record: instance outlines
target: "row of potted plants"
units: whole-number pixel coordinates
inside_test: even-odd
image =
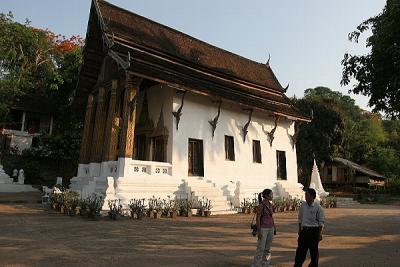
[[[301,199],[297,198],[277,198],[273,200],[274,213],[275,212],[277,212],[294,211],[299,209],[301,203]],[[240,212],[249,214],[251,213],[255,213],[256,209],[259,204],[257,198],[249,199],[251,198],[244,198],[240,205],[239,210]]]
[[[196,215],[203,216],[210,216],[212,207],[211,200],[205,199],[204,196],[201,200],[185,199],[171,199],[169,196],[165,199],[157,198],[153,196],[153,197],[147,200],[147,205],[145,199],[131,199],[128,205],[131,218],[139,219],[145,216],[156,218],[161,218],[161,216],[175,218],[178,216],[183,216],[188,217],[192,216],[194,210],[196,210]]]
[[[302,203],[302,200],[298,198],[277,198],[273,200],[274,212],[297,211]],[[243,213],[255,213],[258,205],[258,200],[255,198],[251,200],[249,198],[245,198],[241,203],[239,210]],[[337,198],[333,196],[329,196],[324,198],[320,199],[320,205],[325,208],[337,208]]]
[[[84,199],[80,198],[79,194],[77,192],[66,190],[59,193],[52,193],[50,197],[50,204],[53,209],[61,212],[71,216],[76,215],[86,216],[90,218],[95,218],[99,216],[102,207],[103,201],[102,197],[96,194],[94,194]]]
[[[120,199],[107,200],[109,209],[108,214],[109,218],[116,220],[119,216],[129,216],[135,219],[140,219],[145,216],[155,218],[159,218],[162,216],[174,218],[178,216],[192,216],[193,212],[200,216],[210,216],[212,207],[211,200],[203,197],[199,201],[192,198],[184,199],[171,199],[169,196],[165,199],[153,197],[149,199],[131,199],[128,204],[128,209],[124,210]],[[51,207],[56,210],[71,216],[76,215],[86,216],[94,219],[99,216],[104,202],[102,197],[96,194],[91,195],[88,198],[82,199],[77,192],[66,190],[59,193],[50,194]]]
[[[320,201],[320,205],[325,208],[336,208],[337,206],[337,200],[335,196],[327,196],[329,197],[322,198]]]

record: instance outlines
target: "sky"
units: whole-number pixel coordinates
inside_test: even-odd
[[[325,86],[348,95],[349,86],[345,87],[340,86],[342,71],[341,61],[346,52],[353,54],[366,54],[369,50],[365,48],[365,38],[361,38],[359,45],[349,42],[347,36],[363,21],[380,13],[385,5],[385,0],[256,0],[249,1],[236,0],[109,0],[108,2],[173,28],[216,46],[258,62],[265,63],[270,55],[270,66],[284,88],[289,83],[288,96],[303,97],[305,89],[320,86]],[[77,35],[85,36],[91,0],[0,0],[0,12],[5,13],[12,11],[16,20],[23,23],[27,17],[31,22],[32,26],[49,30],[66,36]],[[350,95],[362,109],[372,110],[367,106],[368,96]]]

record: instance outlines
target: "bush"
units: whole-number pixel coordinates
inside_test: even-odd
[[[392,179],[388,181],[387,186],[387,190],[391,193],[399,194],[400,192],[400,178],[394,178],[396,179]]]

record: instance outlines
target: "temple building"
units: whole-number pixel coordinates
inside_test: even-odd
[[[81,70],[77,87],[77,98],[86,97],[87,106],[78,172],[76,177],[72,178],[70,187],[85,196],[94,192],[102,194],[108,199],[120,198],[125,205],[132,198],[167,197],[206,197],[212,201],[214,213],[227,213],[244,198],[251,198],[265,188],[272,188],[277,196],[303,196],[297,176],[296,141],[297,134],[295,130],[299,122],[309,122],[309,117],[294,109],[268,63],[258,63],[211,45],[185,34],[103,1],[93,0],[91,6],[84,51],[84,63]]]

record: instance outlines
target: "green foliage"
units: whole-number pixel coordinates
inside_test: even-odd
[[[388,191],[392,193],[400,194],[400,178],[399,177],[389,180],[388,184],[387,185]]]
[[[100,212],[103,204],[103,198],[95,193],[91,195],[85,200],[85,204],[87,207],[87,214],[89,218],[93,218],[94,219],[98,216],[100,216]]]
[[[297,154],[298,166],[301,182],[308,185],[308,178],[311,174],[311,170],[313,162],[313,154],[318,161],[328,161],[335,157],[343,155],[343,148],[342,144],[345,136],[345,117],[341,111],[340,103],[338,99],[340,95],[333,92],[329,89],[324,87],[318,87],[314,89],[306,89],[304,98],[295,101],[296,107],[307,114],[313,113],[313,117],[310,123],[301,125],[297,143]]]
[[[145,215],[145,208],[146,208],[144,199],[131,199],[129,202],[128,206],[130,210],[132,218],[133,218],[134,215],[132,214],[136,214],[137,218],[138,219],[139,219]]]
[[[389,178],[392,177],[399,177],[400,171],[400,164],[399,152],[392,148],[388,147],[377,147],[373,153],[369,157],[367,160],[368,166],[374,170],[385,174],[385,176]]]
[[[372,48],[369,54],[359,56],[346,53],[342,61],[343,69],[343,74],[341,84],[346,85],[350,84],[353,79],[356,81],[352,89],[353,93],[366,95],[370,97],[369,104],[376,111],[382,111],[390,116],[399,118],[400,116],[400,49],[400,5],[398,0],[387,0],[386,5],[382,13],[363,22],[357,27],[357,30],[349,34],[349,40],[357,43],[361,34],[370,29],[372,30],[372,36],[366,39],[366,47]]]
[[[380,120],[376,120],[369,118],[365,118],[360,121],[354,123],[351,129],[348,129],[348,133],[347,148],[350,155],[349,159],[361,164],[366,164],[370,158],[374,155],[380,145],[384,144],[386,140],[386,134]]]
[[[10,120],[7,116],[11,107],[18,101],[27,97],[34,99],[42,99],[54,106],[52,112],[56,118],[52,135],[44,132],[39,138],[39,147],[24,151],[24,158],[50,162],[59,162],[53,166],[60,175],[64,176],[63,168],[65,161],[77,163],[78,161],[84,112],[82,112],[82,107],[77,108],[72,105],[80,66],[83,60],[82,55],[82,39],[78,36],[73,36],[67,39],[50,31],[33,28],[28,23],[22,24],[15,22],[11,13],[6,15],[0,13],[0,123]],[[30,182],[35,183],[43,180],[40,165],[35,163],[28,166],[17,166],[26,170],[26,175]]]
[[[388,177],[396,177],[400,176],[400,122],[395,120],[391,121],[381,119],[379,115],[372,113],[363,111],[355,104],[354,100],[349,97],[325,87],[315,87],[317,88],[305,90],[305,97],[294,101],[297,108],[306,113],[313,111],[313,118],[311,123],[303,124],[300,128],[297,144],[297,152],[298,166],[300,181],[307,185],[311,173],[313,154],[319,164],[322,161],[329,161],[334,157],[342,157],[368,167],[382,173]]]
[[[81,134],[83,127],[82,123],[70,123],[57,129],[54,134],[50,135],[48,134],[44,134],[38,137],[39,141],[39,146],[37,147],[22,151],[24,155],[35,157],[50,158],[55,159],[60,161],[67,160],[71,160],[77,162],[79,156],[79,152],[81,141]],[[69,125],[70,127],[65,126]]]
[[[62,82],[62,78],[58,72],[57,67],[54,63],[54,58],[52,52],[52,45],[48,40],[46,32],[30,27],[28,23],[22,24],[13,21],[13,16],[10,12],[9,14],[0,14],[0,99],[2,99],[0,107],[0,121],[4,121],[11,105],[12,105],[16,98],[24,94],[33,92],[38,93],[44,93],[45,91],[58,89],[58,85]]]

